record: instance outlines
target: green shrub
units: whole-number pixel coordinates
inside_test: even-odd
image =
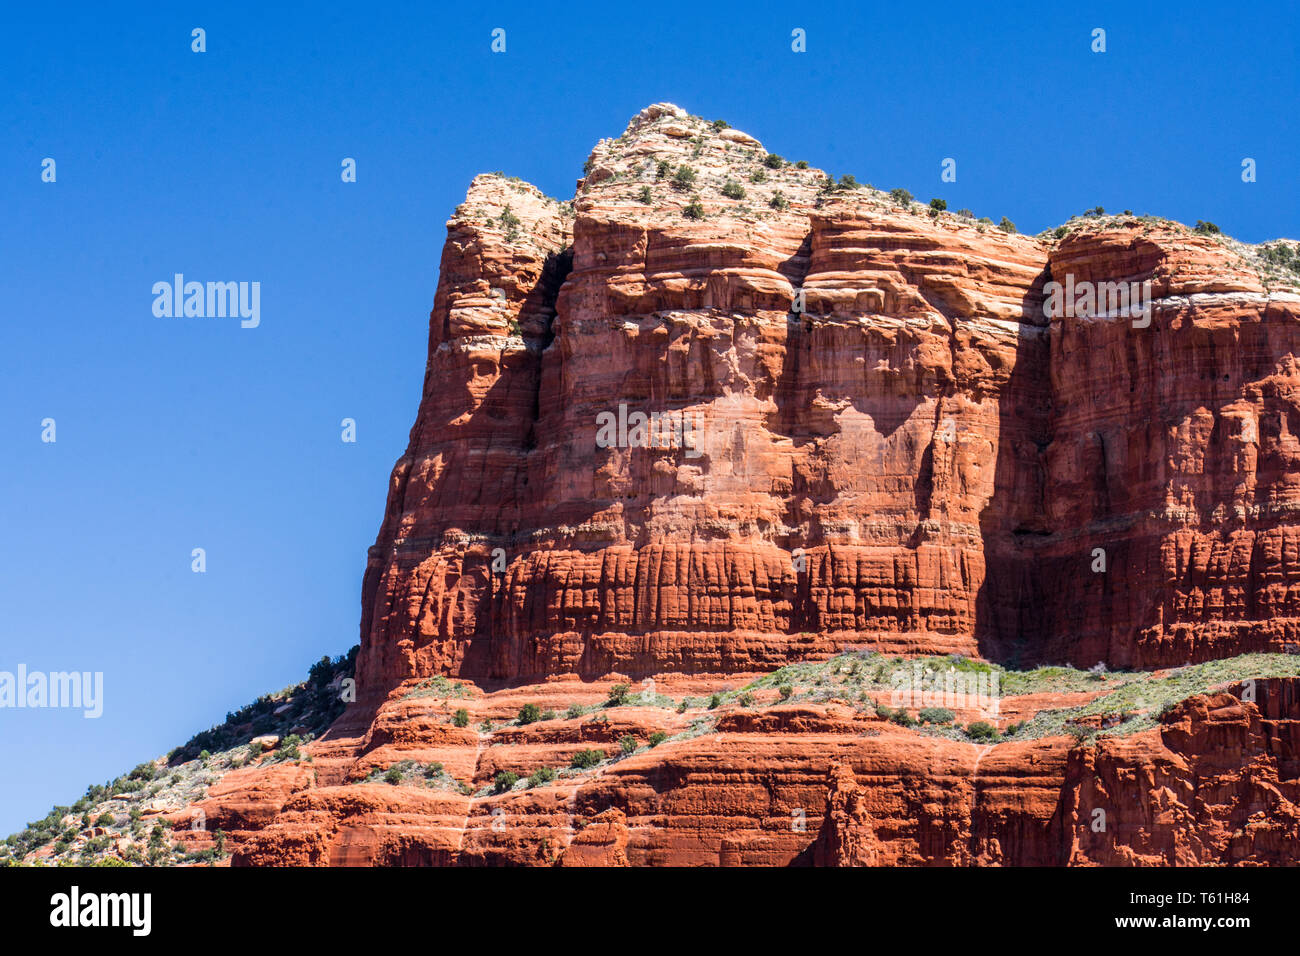
[[[920,722],[943,725],[950,724],[954,721],[954,715],[952,711],[941,707],[927,707],[920,710],[917,715]]]
[[[712,710],[721,706],[722,700],[721,696],[718,694],[713,694],[710,699],[708,709]]]
[[[751,707],[755,702],[755,698],[752,692],[744,692],[739,695],[738,701],[741,707]]]
[[[602,751],[593,749],[586,749],[576,753],[571,757],[570,766],[573,769],[588,769],[595,766],[600,763],[606,758]]]
[[[631,735],[624,735],[619,739],[619,743],[622,753],[626,755],[630,755],[637,749],[638,745],[636,738]]]
[[[743,187],[738,183],[732,180],[728,180],[724,185],[722,189],[722,194],[726,197],[732,199],[743,199],[746,193]]]
[[[694,169],[687,166],[681,165],[673,176],[672,183],[673,188],[679,191],[688,191],[693,187],[697,179],[697,175]]]
[[[394,767],[389,769],[384,776],[385,782],[391,785],[396,785],[401,783],[402,779],[402,773]]]
[[[1061,225],[1054,230],[1054,237],[1059,239],[1068,234],[1069,230],[1067,226]]]
[[[704,207],[697,201],[689,204],[683,210],[683,215],[687,218],[693,220],[699,220],[704,218],[705,212]]]
[[[453,725],[459,728],[464,728],[468,726],[470,721],[470,715],[466,708],[460,708],[455,711],[452,720]]]
[[[846,174],[841,176],[837,187],[842,190],[849,190],[859,188],[855,176],[850,174]]]
[[[494,779],[493,792],[498,794],[507,792],[515,786],[519,779],[518,775],[510,771],[499,771]]]
[[[649,735],[648,741],[651,748],[655,747],[666,740],[668,736],[664,731],[655,731]]]
[[[757,184],[766,182],[767,178],[766,170],[759,168],[752,172],[749,177],[751,182]]]
[[[666,160],[661,160],[657,162],[656,175],[656,179],[659,180],[666,178],[671,170],[672,167],[670,162]]]
[[[805,169],[809,168],[809,163],[805,160],[800,160],[795,163],[796,168],[801,169]]]
[[[1195,232],[1203,234],[1221,234],[1220,228],[1212,222],[1198,220],[1194,228]]]
[[[763,161],[763,165],[769,169],[780,169],[785,165],[785,161],[780,155],[773,153],[767,153]]]
[[[896,203],[902,206],[909,206],[913,200],[913,196],[907,189],[899,187],[891,190],[889,194],[892,200]]]
[[[530,789],[552,781],[556,778],[556,772],[553,768],[547,767],[542,767],[533,772],[527,779],[527,787]]]
[[[998,735],[996,728],[993,725],[983,721],[976,721],[969,724],[966,729],[967,736],[974,740],[986,740],[991,741],[996,739]]]
[[[570,705],[566,712],[566,717],[569,719],[573,719],[580,718],[584,712],[584,708],[579,704],[575,703]]]
[[[947,201],[940,198],[932,198],[930,201],[929,206],[933,215],[937,217],[938,213],[947,210]]]
[[[778,687],[778,692],[781,700],[785,701],[790,699],[793,693],[793,687],[788,684],[783,684]]]
[[[653,203],[653,193],[651,187],[648,185],[643,185],[640,190],[639,197],[641,204],[650,205]]]
[[[427,765],[424,772],[426,777],[430,778],[434,778],[440,775],[444,769],[444,765],[440,762],[432,762]]]
[[[905,708],[899,708],[889,717],[890,721],[898,725],[906,727],[916,727],[917,721],[909,715]]]
[[[608,697],[605,703],[605,707],[612,707],[621,706],[625,704],[630,692],[630,685],[626,683],[618,683],[613,685],[610,689]]]
[[[541,711],[539,706],[534,703],[527,703],[520,708],[517,717],[517,721],[519,725],[527,725],[538,721],[541,717]]]
[[[97,826],[103,827],[107,827],[115,825],[116,821],[115,817],[110,813],[106,812],[101,814],[95,822]]]
[[[789,205],[788,201],[784,196],[782,192],[778,190],[769,201],[769,206],[774,209],[779,210],[783,210],[787,209]]]
[[[716,132],[729,128],[729,124],[725,121],[720,119],[716,119],[710,124],[712,129]]]
[[[998,225],[999,230],[1009,234],[1017,233],[1017,229],[1014,223],[1007,217],[1004,215]]]

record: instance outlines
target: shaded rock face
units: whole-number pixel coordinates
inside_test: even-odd
[[[394,467],[383,524],[366,566],[359,679],[363,694],[378,696],[405,678],[455,674],[489,687],[565,674],[725,673],[763,670],[857,645],[895,653],[962,653],[1026,664],[1044,661],[1136,667],[1177,664],[1298,643],[1300,531],[1292,516],[1300,488],[1300,376],[1293,355],[1300,334],[1300,296],[1267,286],[1233,247],[1170,224],[1132,220],[1077,229],[1060,241],[1017,236],[948,213],[932,217],[867,188],[829,190],[819,170],[764,167],[762,146],[661,103],[636,116],[623,137],[598,144],[572,204],[562,204],[515,180],[480,175],[449,224],[430,327],[425,389],[407,450]],[[1069,275],[1079,282],[1150,281],[1151,325],[1140,329],[1125,316],[1044,316],[1045,284]],[[649,435],[637,436],[635,414],[657,417]]]

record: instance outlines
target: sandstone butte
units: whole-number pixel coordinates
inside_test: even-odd
[[[248,767],[225,775],[202,802],[168,817],[180,831],[197,808],[233,841],[233,865],[884,865],[1295,864],[1300,853],[1300,669],[1258,681],[1233,680],[1158,708],[1140,699],[1118,720],[1140,720],[1131,734],[1005,733],[985,743],[881,719],[888,691],[827,698],[792,673],[790,698],[762,681],[744,698],[735,689],[778,668],[826,661],[955,655],[1024,670],[1047,664],[1176,675],[1186,666],[1300,647],[1300,289],[1261,268],[1257,248],[1152,217],[1087,217],[1036,238],[829,179],[819,170],[772,162],[756,139],[657,103],[594,149],[571,203],[499,174],[478,176],[447,225],[421,401],[364,574],[357,700],[299,763]],[[1138,329],[1125,316],[1044,317],[1045,284],[1069,274],[1078,282],[1151,282],[1152,324]],[[690,426],[657,446],[603,447],[597,417],[622,406]],[[1098,689],[1004,695],[996,728],[1101,697]],[[436,763],[453,784],[378,781],[373,770]],[[574,754],[592,748],[604,759],[590,770],[567,770]],[[557,713],[524,725],[514,719],[527,702]],[[623,706],[601,707],[616,682],[634,686]],[[557,780],[523,784],[539,767],[562,768]],[[500,772],[519,774],[516,786],[493,793]]]

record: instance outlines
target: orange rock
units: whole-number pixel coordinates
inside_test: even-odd
[[[1005,233],[957,215],[922,213],[869,189],[834,188],[819,170],[764,167],[759,143],[657,103],[595,149],[571,205],[503,176],[479,176],[447,225],[421,402],[365,572],[358,678],[361,699],[311,751],[317,768],[261,767],[227,777],[204,802],[210,825],[237,831],[235,864],[916,865],[1293,862],[1298,854],[1296,680],[1267,682],[1258,703],[1219,693],[1183,703],[1158,728],[1081,747],[1070,737],[977,745],[900,728],[831,704],[686,714],[648,705],[489,731],[529,702],[558,711],[600,703],[611,674],[705,695],[746,675],[860,646],[897,654],[962,654],[1012,662],[1156,668],[1300,644],[1300,295],[1265,283],[1235,246],[1164,222],[1084,222],[1059,241]],[[1045,315],[1047,282],[1149,282],[1151,324],[1140,328],[1125,315]],[[397,785],[358,783],[375,769],[406,761],[442,764],[447,777]],[[1002,725],[1088,695],[1040,695],[1006,701]],[[554,783],[491,794],[495,778],[559,767]],[[418,682],[440,674],[465,681],[457,696],[422,695]],[[659,416],[647,441],[627,440],[634,413]],[[565,769],[586,748],[614,757],[587,771]],[[623,425],[613,446],[600,437],[604,415]],[[641,749],[619,757],[626,735]]]

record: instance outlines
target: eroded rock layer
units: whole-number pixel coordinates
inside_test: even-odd
[[[1025,664],[1044,661],[1150,668],[1299,643],[1300,527],[1293,518],[1300,487],[1299,298],[1293,289],[1270,287],[1230,243],[1157,220],[1096,220],[1057,238],[1031,238],[829,180],[820,171],[770,162],[756,140],[660,104],[638,114],[622,137],[598,145],[572,204],[554,202],[517,180],[481,175],[449,224],[430,330],[425,390],[408,448],[393,470],[385,519],[368,561],[363,597],[361,688],[374,697],[406,678],[454,674],[490,685],[567,674],[760,671],[855,645],[902,653],[964,653]],[[1078,283],[1149,282],[1150,325],[1111,312],[1045,317],[1045,287],[1068,276]]]
[[[780,701],[771,689],[716,707],[705,727],[697,714],[633,701],[603,710],[605,687],[567,680],[485,694],[465,684],[451,700],[421,697],[414,683],[389,699],[359,737],[349,737],[341,724],[326,742],[313,745],[314,766],[263,765],[233,772],[202,804],[172,818],[180,833],[200,808],[210,828],[222,828],[234,845],[233,865],[1162,865],[1295,863],[1300,851],[1300,677],[1241,682],[1167,707],[1154,728],[1086,741],[1065,734],[1015,741],[1008,719],[994,720],[1009,738],[988,745],[924,734],[839,702]],[[595,717],[557,715],[523,727],[509,723],[523,702],[594,707]],[[1087,693],[1005,700],[1007,714],[1090,699]],[[522,782],[540,767],[566,767],[583,750],[601,761],[588,771],[563,770],[558,779]],[[705,679],[664,678],[657,690],[688,695],[722,689]],[[415,776],[384,780],[377,771],[413,766]],[[492,793],[501,773],[518,774],[520,783]],[[447,719],[461,707],[471,723],[460,729]],[[620,740],[636,741],[636,751],[620,758]]]

